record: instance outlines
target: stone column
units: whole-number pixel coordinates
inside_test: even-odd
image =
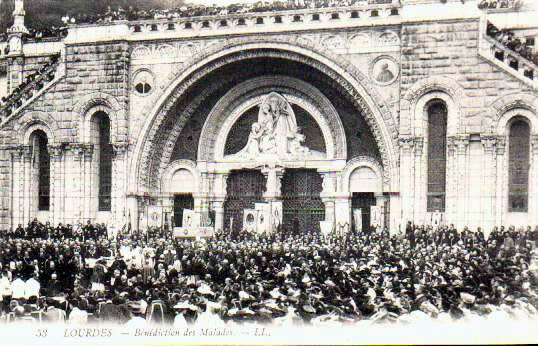
[[[128,143],[118,143],[113,144],[114,156],[112,163],[112,180],[111,203],[111,210],[115,218],[115,227],[120,229],[124,226],[125,220],[127,217],[126,205],[127,179],[127,156],[129,147]]]
[[[227,185],[228,173],[225,173],[216,174],[214,178],[214,182],[213,191],[214,191],[213,207],[215,211],[215,230],[224,230],[224,202],[226,198]]]
[[[83,203],[82,198],[83,194],[82,192],[83,182],[81,178],[83,158],[83,148],[77,144],[71,144],[65,154],[65,171],[64,175],[65,179],[65,190],[64,194],[65,212],[64,211],[65,219],[62,221],[73,225],[79,222],[82,222],[82,213]]]
[[[197,193],[193,196],[195,201],[195,206],[196,212],[200,212],[202,226],[206,226],[209,225],[210,200],[210,196],[212,189],[213,182],[214,176],[209,174],[203,171],[200,176],[200,182],[198,187],[196,187]]]
[[[275,208],[274,203],[281,202],[281,192],[282,180],[284,173],[284,167],[271,166],[269,167],[264,167],[261,171],[266,178],[266,190],[263,195],[264,199],[269,205],[269,218],[265,221],[270,225],[272,225],[272,229],[274,229],[275,221],[273,218],[273,213]]]
[[[11,227],[16,228],[19,223],[23,224],[24,216],[23,196],[24,188],[24,151],[22,146],[18,146],[12,150],[11,155],[12,166],[11,177],[12,182],[11,185],[11,194],[12,198],[11,211],[12,217]]]
[[[85,224],[87,220],[95,218],[95,210],[92,210],[92,198],[96,196],[92,196],[92,180],[93,176],[92,167],[93,149],[93,145],[84,145],[83,150],[83,167],[82,171],[84,184],[82,197],[83,199],[83,223]]]
[[[414,211],[413,220],[421,224],[424,222],[427,209],[426,199],[427,191],[426,187],[427,183],[426,180],[427,166],[424,162],[423,154],[424,154],[424,137],[414,137],[414,182],[413,187],[415,191],[414,196]]]
[[[400,155],[400,186],[402,205],[401,222],[404,228],[407,221],[413,221],[413,211],[414,189],[414,158],[413,154],[414,148],[414,139],[411,137],[399,137]]]
[[[495,206],[496,174],[495,170],[496,166],[496,155],[495,153],[496,137],[482,137],[481,140],[484,150],[484,171],[483,186],[481,190],[482,198],[481,218],[482,220],[481,224],[484,233],[487,237],[495,224]]]
[[[335,203],[337,184],[337,177],[336,172],[319,172],[323,180],[322,185],[321,199],[325,206],[325,221],[331,222],[334,230],[340,231],[340,227],[345,227],[345,224],[336,221],[336,216]],[[341,219],[342,217],[337,218]],[[341,210],[339,214],[342,212]]]
[[[387,197],[381,193],[375,195],[376,201],[376,206],[379,208],[381,217],[380,224],[380,225],[382,229],[386,226],[388,226],[385,223],[385,202],[387,199]]]
[[[495,210],[496,218],[495,218],[497,226],[501,226],[505,218],[507,195],[507,170],[505,162],[506,140],[505,136],[497,136],[496,147],[496,191],[495,195],[496,197]]]
[[[529,218],[529,222],[534,225],[538,224],[538,135],[531,135],[530,161],[529,180],[529,207],[528,212]]]
[[[33,193],[32,194],[34,185],[39,183],[32,178],[32,164],[31,160],[32,156],[32,150],[31,146],[24,146],[23,153],[23,169],[22,173],[24,174],[23,193],[23,207],[24,215],[22,223],[26,225],[30,219],[37,216],[37,211],[38,207],[37,203],[38,195]]]
[[[50,154],[50,190],[49,213],[49,222],[54,226],[61,222],[63,210],[61,202],[63,196],[62,193],[62,183],[64,182],[64,178],[62,172],[61,162],[63,150],[61,147],[55,146],[49,146],[48,150]]]
[[[266,190],[263,196],[265,200],[269,201],[280,200],[281,196],[281,182],[284,172],[284,168],[280,167],[266,167],[261,170],[262,174],[264,174],[266,178]]]
[[[469,141],[468,137],[457,137],[455,141],[457,164],[457,169],[456,171],[458,175],[457,180],[457,210],[456,225],[460,230],[465,226],[465,212],[467,207],[466,202],[467,198],[466,197],[468,193],[467,186],[467,170],[466,159],[467,149],[469,145]]]
[[[219,200],[213,202],[213,208],[215,212],[215,231],[219,231],[224,229],[224,201]]]

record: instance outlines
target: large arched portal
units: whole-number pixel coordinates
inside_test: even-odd
[[[363,86],[364,77],[349,66],[342,68],[341,62],[329,64],[327,58],[297,45],[291,46],[281,43],[268,43],[264,46],[245,44],[231,45],[222,52],[203,57],[197,67],[180,75],[144,126],[133,156],[131,175],[132,196],[154,196],[167,199],[166,192],[158,188],[167,185],[165,171],[175,162],[182,161],[196,167],[199,182],[193,190],[195,212],[201,214],[201,220],[213,220],[215,228],[222,228],[231,223],[225,220],[225,206],[230,194],[230,176],[237,178],[239,171],[256,171],[264,175],[266,186],[260,199],[260,191],[245,191],[245,195],[256,196],[257,203],[250,203],[249,208],[261,215],[264,203],[269,206],[262,212],[269,212],[273,219],[264,219],[273,228],[281,226],[282,214],[291,212],[282,208],[282,177],[300,176],[289,172],[303,170],[314,173],[317,195],[310,198],[317,204],[311,209],[333,224],[350,224],[350,193],[344,187],[349,185],[345,180],[346,163],[357,157],[368,157],[382,166],[379,185],[390,191],[395,165],[393,145],[394,141],[383,118],[388,119],[386,106],[380,108]],[[319,209],[319,200],[324,206],[325,211]],[[306,219],[318,221],[314,216]]]

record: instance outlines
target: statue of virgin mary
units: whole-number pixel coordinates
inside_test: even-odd
[[[265,97],[259,108],[258,117],[258,121],[252,125],[251,132],[246,146],[237,153],[229,156],[228,159],[243,158],[255,158],[259,159],[265,157],[283,159],[287,160],[301,158],[310,154],[321,158],[324,154],[311,151],[305,146],[302,143],[305,137],[300,132],[293,109],[287,100],[281,95],[274,91]]]

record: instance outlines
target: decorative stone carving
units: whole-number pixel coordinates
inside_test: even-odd
[[[497,155],[504,155],[506,147],[506,137],[502,136],[498,136],[496,140],[496,151]]]
[[[320,70],[332,80],[331,84],[336,88],[359,109],[361,110],[379,146],[380,155],[384,166],[384,182],[388,184],[391,174],[391,169],[397,160],[392,148],[396,146],[398,135],[398,128],[388,106],[382,100],[375,89],[368,85],[366,77],[344,57],[332,54],[318,44],[311,46],[307,46],[299,40],[297,36],[288,36],[278,37],[266,37],[268,36],[232,38],[221,43],[212,45],[207,49],[199,52],[189,60],[185,62],[185,66],[195,65],[217,53],[249,44],[280,45],[289,45],[290,49],[268,49],[261,51],[245,47],[240,52],[227,54],[207,63],[184,79],[179,82],[166,101],[152,117],[147,131],[141,139],[144,142],[136,153],[134,159],[138,168],[133,179],[144,184],[149,184],[148,176],[151,171],[149,165],[151,156],[156,152],[153,147],[153,140],[148,141],[149,138],[153,139],[177,101],[195,82],[212,71],[231,63],[260,56],[286,59],[306,64]],[[313,58],[294,52],[295,49],[305,49],[314,54],[320,54],[329,59],[335,68],[344,68],[361,86],[369,97],[381,104],[376,106],[375,110],[370,109],[364,97],[347,79],[330,67]],[[152,111],[153,106],[148,106],[144,111],[148,113]]]
[[[372,63],[370,67],[370,75],[372,80],[378,84],[383,86],[392,84],[399,76],[399,65],[393,57],[385,55],[376,58]]]
[[[411,151],[414,146],[414,137],[399,137],[399,147],[405,151]]]
[[[485,153],[492,153],[494,152],[497,141],[497,138],[492,136],[481,137],[481,142],[484,148]]]
[[[208,46],[209,43],[194,42],[196,43],[188,42],[182,43],[164,44],[149,44],[139,45],[133,48],[131,55],[133,60],[148,59],[156,58],[163,59],[172,59],[180,61],[184,61],[192,57],[199,50],[201,46]],[[217,42],[215,39],[212,44]]]
[[[448,138],[447,145],[449,149],[450,150],[454,151],[459,155],[463,155],[465,152],[469,143],[469,139],[468,136],[449,136]]]
[[[389,31],[385,31],[379,35],[379,42],[384,45],[395,45],[399,44],[399,38],[397,34],[393,32]]]
[[[258,115],[258,121],[253,124],[246,146],[235,154],[226,156],[224,160],[248,160],[267,161],[308,159],[321,158],[325,157],[324,153],[317,152],[310,149],[303,145],[305,138],[297,124],[294,112],[288,101],[280,94],[273,92],[266,96],[260,107]]]
[[[64,148],[60,146],[48,146],[48,151],[52,159],[57,159],[61,158],[61,157],[64,152]]]
[[[414,139],[414,143],[415,155],[418,156],[422,155],[422,154],[424,147],[424,138],[422,137],[415,137]]]
[[[112,144],[115,157],[124,157],[127,152],[128,152],[129,144],[127,143],[114,143],[116,144]]]

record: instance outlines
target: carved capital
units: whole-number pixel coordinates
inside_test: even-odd
[[[118,158],[125,156],[125,155],[128,151],[129,147],[128,143],[120,143],[116,144],[112,144],[115,157],[119,157]]]
[[[25,147],[21,145],[17,146],[16,146],[9,148],[8,149],[9,153],[11,157],[14,161],[19,161],[23,158],[25,150]]]
[[[83,156],[85,161],[91,161],[93,156],[94,150],[94,145],[92,144],[87,144],[89,145],[84,145],[82,146],[82,150]]]
[[[422,137],[415,137],[414,140],[414,145],[415,155],[418,156],[422,155],[422,154],[424,147],[424,138]]]
[[[61,157],[64,152],[64,148],[60,146],[48,146],[48,150],[51,158],[53,159],[57,159],[61,158]]]
[[[486,137],[481,137],[481,142],[484,148],[484,151],[487,153],[493,153],[495,149],[497,142],[497,138],[493,136],[484,136]]]
[[[448,144],[449,150],[455,151],[458,155],[462,155],[465,154],[467,147],[469,144],[469,140],[468,136],[450,136],[452,137],[448,137],[447,146]]]
[[[497,137],[496,138],[496,147],[495,147],[497,156],[498,155],[504,155],[506,148],[506,138],[503,136],[499,136]]]
[[[20,153],[24,159],[25,160],[30,160],[32,157],[33,151],[33,147],[31,146],[22,146],[20,150]]]
[[[398,140],[400,148],[405,151],[409,152],[413,149],[414,145],[414,137],[407,136],[405,137],[399,137]]]

